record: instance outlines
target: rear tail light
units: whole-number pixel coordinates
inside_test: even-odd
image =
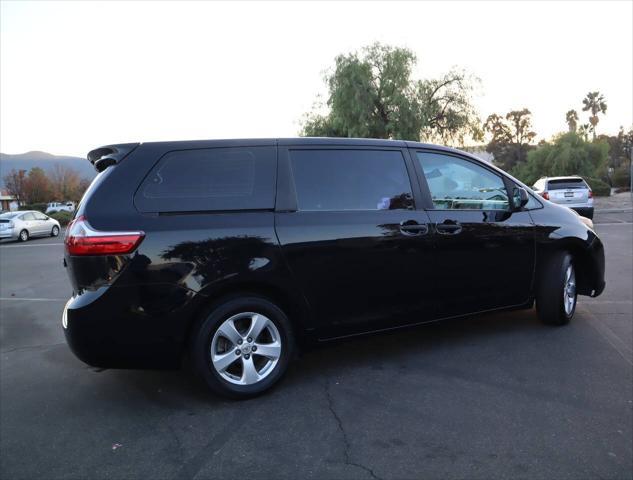
[[[593,194],[592,190],[589,190],[588,193],[588,198],[593,198]]]
[[[80,216],[72,221],[67,228],[64,242],[67,252],[71,255],[103,255],[126,254],[135,250],[143,239],[145,234],[141,231],[129,232],[117,232],[99,231],[92,228],[84,216]]]
[[[549,193],[546,191],[545,191],[541,193],[541,195],[544,199],[549,200]]]

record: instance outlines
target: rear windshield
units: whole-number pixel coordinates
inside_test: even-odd
[[[3,220],[8,221],[18,215],[18,213],[5,213],[0,215],[0,220]]]
[[[580,178],[575,179],[564,179],[548,180],[548,186],[549,190],[577,189],[588,188],[584,180]]]

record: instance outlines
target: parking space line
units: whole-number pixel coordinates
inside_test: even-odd
[[[64,302],[68,301],[68,299],[50,298],[36,298],[14,297],[0,297],[0,301],[8,301],[12,300],[17,301],[39,301]]]
[[[0,248],[18,248],[33,247],[54,246],[61,245],[65,245],[62,243],[48,243],[44,244],[24,245],[2,245]]]

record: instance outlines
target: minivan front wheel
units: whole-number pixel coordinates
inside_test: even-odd
[[[541,275],[536,301],[538,315],[542,322],[553,325],[563,325],[568,323],[574,315],[577,301],[577,295],[576,272],[572,257],[568,252],[556,252],[549,260]]]
[[[262,393],[274,385],[286,371],[294,349],[294,341],[289,320],[281,309],[264,298],[250,296],[232,299],[215,308],[202,323],[195,336],[191,346],[191,355],[194,368],[212,390],[222,395],[234,398],[248,398]]]

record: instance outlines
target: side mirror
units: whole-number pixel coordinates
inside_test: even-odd
[[[527,192],[524,188],[520,187],[515,187],[513,191],[513,206],[515,211],[521,210],[529,201],[529,196]]]

